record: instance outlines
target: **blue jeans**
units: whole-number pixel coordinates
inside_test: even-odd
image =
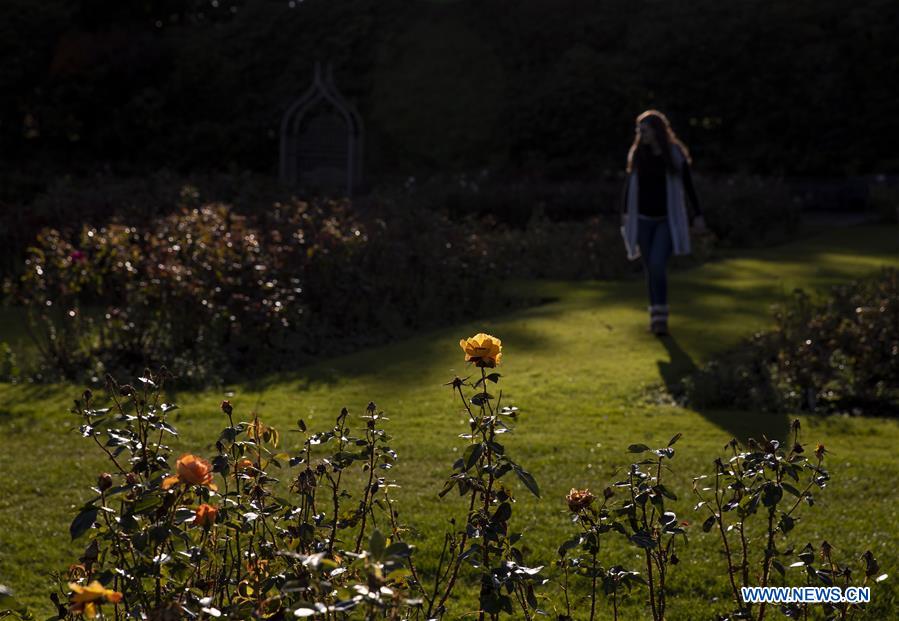
[[[640,216],[638,224],[638,232],[637,239],[646,274],[651,307],[667,306],[667,262],[672,253],[672,243],[669,225],[667,218],[655,219]]]

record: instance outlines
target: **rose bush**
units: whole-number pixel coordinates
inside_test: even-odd
[[[896,415],[899,411],[899,270],[885,269],[875,277],[832,288],[826,300],[815,302],[806,292],[796,291],[792,300],[774,309],[774,330],[757,334],[738,348],[706,364],[684,383],[686,401],[696,407],[733,407],[788,412],[803,409],[815,411],[883,415]]]
[[[73,240],[57,230],[43,230],[30,252],[23,275],[11,292],[28,310],[29,325],[43,364],[39,378],[100,378],[108,371],[136,373],[146,366],[166,365],[180,382],[206,383],[233,378],[236,372],[264,372],[308,362],[323,352],[332,355],[367,343],[380,342],[409,329],[448,321],[474,308],[490,308],[486,288],[493,274],[482,238],[435,216],[391,217],[389,213],[372,211],[361,217],[345,203],[309,203],[293,201],[251,218],[237,215],[227,205],[206,204],[155,220],[146,229],[116,224],[97,227],[85,225]],[[472,270],[480,274],[480,283],[467,276]]]
[[[100,474],[89,498],[69,525],[72,540],[87,540],[84,551],[51,595],[59,619],[306,618],[326,619],[450,619],[466,613],[494,621],[502,617],[532,619],[545,614],[548,602],[560,621],[596,618],[599,596],[609,598],[615,620],[621,603],[637,594],[646,596],[645,612],[658,621],[679,602],[667,579],[688,551],[688,521],[680,520],[670,505],[679,499],[670,482],[678,434],[660,449],[633,443],[627,449],[637,460],[599,494],[577,488],[555,502],[566,505],[577,532],[560,544],[552,570],[528,559],[549,553],[526,548],[514,513],[515,488],[504,478],[512,474],[522,489],[540,498],[537,479],[510,455],[509,443],[497,441],[520,415],[519,408],[501,405],[500,374],[489,370],[500,364],[501,339],[481,333],[460,342],[477,379],[454,377],[448,384],[468,419],[468,433],[460,434],[465,446],[438,496],[457,491],[465,513],[461,523],[450,519],[438,560],[423,572],[400,518],[391,475],[399,458],[383,425],[386,416],[371,402],[358,417],[342,408],[331,428],[312,433],[301,418],[296,424],[298,446],[281,446],[281,433],[255,415],[238,423],[230,401],[220,403],[226,421],[209,458],[186,452],[171,465],[172,450],[163,440],[178,436],[168,417],[178,407],[165,401],[166,373],[146,373],[132,386],[108,378],[105,401],[87,389],[74,404],[80,434],[105,454],[111,470]],[[800,512],[816,504],[812,489],[823,489],[831,477],[823,466],[827,450],[819,443],[813,451],[801,443],[797,420],[788,452],[775,439],[750,440],[746,451],[733,439],[730,459],[715,458],[715,473],[694,479],[695,510],[707,514],[702,531],[717,530],[733,591],[734,618],[765,619],[770,608],[747,606],[738,595],[738,585],[874,585],[886,579],[870,551],[860,555],[861,572],[839,561],[830,542],[822,542],[820,568],[810,543],[798,553],[799,562],[784,566],[796,548],[785,546]],[[605,538],[618,536],[634,548],[641,567],[629,569],[606,561]],[[4,587],[0,586],[0,617],[33,618]],[[828,618],[850,619],[865,610],[862,604],[828,604]],[[478,586],[476,609],[457,596],[459,583]],[[810,613],[809,607],[785,606],[782,611],[794,618]],[[572,580],[580,580],[586,589],[574,590]]]

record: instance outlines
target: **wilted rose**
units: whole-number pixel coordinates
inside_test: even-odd
[[[587,489],[579,490],[572,488],[566,498],[569,508],[572,512],[577,513],[585,509],[591,505],[595,499],[595,496]]]

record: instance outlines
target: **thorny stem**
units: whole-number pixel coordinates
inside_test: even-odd
[[[598,551],[594,545],[592,552],[592,560],[591,569],[592,577],[591,594],[590,621],[593,621],[595,617],[596,595],[597,569],[597,555]]]
[[[723,524],[723,513],[720,494],[721,492],[720,486],[721,464],[716,462],[715,487],[715,499],[716,509],[709,508],[715,518],[723,544],[728,567],[728,574],[735,600],[739,606],[743,609],[742,599],[734,577],[735,570],[732,554]],[[702,495],[696,490],[697,495],[702,499]]]
[[[366,435],[369,442],[367,448],[369,455],[368,465],[369,471],[369,477],[365,489],[363,499],[361,505],[361,523],[356,543],[355,550],[357,554],[361,551],[363,539],[366,527],[366,521],[369,510],[369,500],[371,496],[371,491],[374,483],[376,454],[375,447],[375,429],[366,429]],[[392,513],[393,509],[388,505],[388,510]],[[375,421],[372,417],[371,422]]]
[[[441,610],[451,594],[455,584],[462,561],[460,557],[464,551],[468,538],[468,526],[471,521],[477,496],[477,489],[472,486],[469,508],[466,517],[466,526],[463,532],[458,549],[458,552],[452,562],[450,576],[446,586],[436,606],[437,611]],[[461,383],[454,386],[465,408],[469,415],[469,420],[476,424],[478,418],[475,416],[466,400],[461,388]],[[432,600],[432,603],[428,610],[427,617],[430,618],[435,610]],[[435,587],[435,595],[437,590]]]
[[[492,460],[492,445],[495,433],[495,420],[493,416],[490,416],[487,430],[483,429],[481,431],[487,447],[486,452],[486,468],[488,479],[487,487],[484,496],[484,520],[488,522],[489,516],[493,484],[494,482],[494,474]],[[483,567],[485,571],[490,571],[489,556],[489,543],[485,535],[483,549]],[[487,403],[486,371],[481,367],[483,395],[483,404]],[[481,409],[481,422],[487,415],[486,406],[482,404]],[[479,614],[479,619],[483,620],[485,615],[482,609]]]
[[[656,600],[654,584],[654,579],[652,565],[652,558],[648,549],[643,552],[645,552],[650,603],[653,617],[654,620],[659,621],[658,612],[656,606]],[[634,488],[634,473],[635,467],[632,466],[629,473],[629,484],[633,505],[636,506],[637,504]],[[645,504],[642,508],[642,520],[644,529],[648,530],[648,526],[646,518]]]
[[[800,505],[801,501],[805,498],[808,491],[814,486],[815,482],[814,477],[813,477],[806,486],[786,515],[790,516],[796,508]],[[820,471],[822,460],[823,462],[823,457],[819,457],[817,463],[816,467],[816,471]]]
[[[477,495],[476,489],[472,489],[471,494],[470,505],[468,511],[465,530],[462,536],[456,557],[453,562],[453,566],[451,575],[443,594],[435,609],[439,610],[444,606],[454,587],[462,560],[460,557],[465,548],[468,536],[467,530],[467,526],[470,522],[472,516]],[[429,609],[428,616],[430,619],[432,610]]]
[[[448,546],[452,550],[453,548],[450,544],[451,535],[445,533],[443,548],[439,558],[437,570],[435,574],[434,587],[433,593],[428,602],[428,608],[427,617],[431,617],[434,602],[436,601],[438,593],[440,581],[442,577],[443,562],[446,558]]]
[[[657,595],[658,601],[658,613],[660,619],[664,619],[665,607],[665,587],[667,548],[663,548],[660,534],[656,553],[652,554],[655,558],[659,576],[659,587]],[[659,457],[658,462],[656,480],[656,485],[661,486],[661,480],[662,464],[663,458]],[[656,508],[653,504],[651,515],[650,524],[655,524],[656,520]],[[669,541],[669,549],[673,540],[673,536]],[[652,530],[655,531],[654,525]]]
[[[774,520],[776,509],[776,504],[769,507],[768,511],[767,532],[767,543],[765,551],[761,584],[763,588],[767,586],[771,567],[774,556],[774,540],[776,532],[774,524]],[[762,601],[760,604],[758,620],[763,621],[766,608],[766,602]],[[781,480],[781,468],[778,463],[776,471],[776,484],[780,486]]]
[[[384,495],[393,536],[396,541],[401,540],[400,529],[397,519],[397,514],[393,507],[393,502],[389,496],[388,487],[384,486]],[[430,605],[434,597],[428,598],[427,594],[424,590],[424,586],[420,578],[416,567],[411,555],[406,559],[413,579],[424,599],[426,599]],[[443,553],[437,571],[437,575],[439,578],[443,558]],[[444,554],[447,543],[445,539],[444,544]]]
[[[334,513],[328,547],[328,557],[333,556],[333,551],[338,528],[339,504],[339,491],[343,468],[341,467],[337,472],[336,482],[329,472],[328,477],[332,487],[332,493],[333,509]],[[339,452],[343,451],[345,443],[344,437],[345,427],[346,410],[343,410],[338,419],[338,425],[337,429],[339,434],[338,445]]]
[[[569,567],[567,562],[563,560],[563,589],[562,587],[565,602],[566,610],[566,617],[571,618],[571,607],[569,595]]]
[[[743,586],[749,586],[749,569],[748,546],[748,542],[745,535],[745,518],[740,520],[739,525],[739,530],[741,542],[741,563]]]

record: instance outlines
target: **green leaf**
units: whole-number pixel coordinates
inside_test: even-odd
[[[779,560],[775,559],[773,561],[772,559],[772,564],[773,568],[779,572],[781,576],[785,576],[785,569],[783,565]]]
[[[526,602],[532,609],[537,610],[539,604],[534,591],[533,585],[528,584],[526,594]]]
[[[488,393],[484,392],[483,393],[479,393],[473,396],[470,400],[472,404],[479,407],[484,405],[490,400],[494,399],[494,397]]]
[[[703,532],[709,532],[714,526],[716,522],[716,515],[712,515],[703,522],[702,527]]]
[[[152,495],[145,495],[134,503],[132,507],[131,512],[135,514],[144,514],[149,512],[162,504],[162,499],[160,496]]]
[[[18,609],[20,606],[13,593],[13,591],[4,585],[0,584],[0,610],[9,610]]]
[[[450,491],[454,488],[458,481],[457,479],[450,479],[445,482],[444,487],[438,494],[439,497],[443,497]]]
[[[507,502],[503,502],[497,509],[492,518],[491,521],[496,522],[507,522],[511,518],[512,514],[512,510],[511,505]]]
[[[650,450],[650,448],[644,444],[631,444],[628,448],[629,453],[641,453]]]
[[[667,447],[671,447],[672,446],[681,438],[683,434],[679,432],[674,435],[669,442],[668,441]]]
[[[73,521],[70,526],[69,532],[72,540],[76,540],[88,531],[96,520],[98,512],[98,508],[89,506],[83,509]]]
[[[412,555],[412,549],[410,545],[404,542],[395,542],[385,549],[385,557],[393,557],[393,556],[406,558]]]
[[[645,549],[650,549],[655,547],[656,543],[651,536],[647,533],[642,531],[636,533],[630,537],[630,540],[639,547]]]
[[[662,484],[658,484],[655,489],[664,496],[672,500],[677,500],[677,496],[675,494]]]
[[[532,475],[518,466],[514,466],[514,470],[519,479],[532,494],[539,498],[540,497],[540,493],[538,485],[536,481]]]
[[[795,519],[786,514],[787,513],[782,514],[780,519],[779,526],[781,530],[785,534],[789,532],[794,528],[795,524]]]
[[[376,529],[372,534],[369,546],[371,554],[375,559],[379,560],[383,557],[386,547],[386,538],[381,531]]]
[[[561,544],[558,550],[558,554],[560,557],[564,557],[568,551],[575,549],[581,542],[581,537],[579,536],[574,537],[574,538],[567,540]]]
[[[483,453],[484,447],[483,443],[468,445],[463,456],[463,460],[466,471],[472,468],[476,464]]]
[[[798,498],[802,495],[799,490],[792,485],[782,481],[781,485],[785,490]]]

